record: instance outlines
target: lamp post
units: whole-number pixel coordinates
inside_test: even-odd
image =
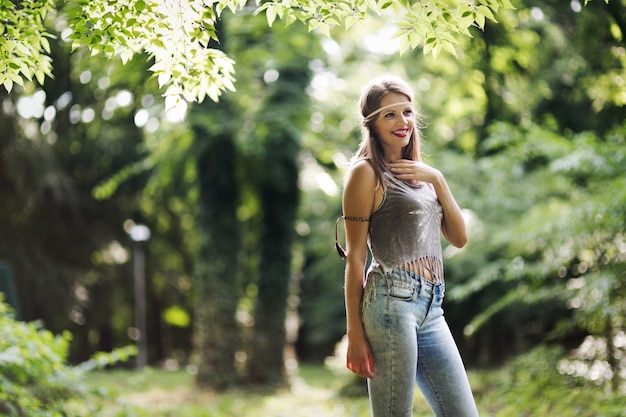
[[[146,225],[132,223],[127,231],[134,243],[133,251],[134,283],[135,313],[135,326],[137,330],[137,345],[138,351],[136,363],[136,368],[141,368],[147,365],[147,341],[146,337],[147,331],[146,308],[145,273],[145,247],[144,243],[150,238],[150,230]]]

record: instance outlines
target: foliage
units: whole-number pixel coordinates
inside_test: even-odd
[[[505,214],[505,207],[514,212],[517,218],[515,227],[491,236],[494,247],[507,241],[512,257],[519,256],[518,261],[499,268],[500,280],[513,281],[530,279],[529,275],[543,269],[557,272],[562,267],[572,267],[580,262],[586,263],[581,272],[579,267],[572,272],[576,275],[615,263],[621,263],[623,219],[624,183],[624,138],[621,133],[604,142],[585,133],[568,140],[538,127],[525,131],[516,126],[498,124],[484,145],[491,148],[499,147],[499,154],[481,159],[482,176],[492,178],[490,192],[498,196],[491,199],[486,195],[480,199],[481,205],[475,208],[497,224],[508,219],[496,217],[498,213]],[[452,292],[456,296],[467,296],[466,291],[478,291],[483,284],[488,285],[494,275],[485,272],[465,287],[458,287]],[[529,265],[527,259],[542,263],[534,267]],[[565,278],[568,272],[560,271],[561,278]],[[514,233],[515,239],[511,239],[510,233]]]
[[[488,79],[487,85],[500,87],[487,89],[488,100],[501,106],[486,113],[497,120],[488,124],[476,150],[479,157],[475,175],[486,180],[486,184],[468,184],[474,195],[472,208],[478,216],[481,228],[478,243],[485,255],[473,278],[449,293],[452,299],[471,288],[462,298],[498,293],[465,329],[466,334],[473,334],[490,319],[531,317],[538,335],[563,340],[582,330],[610,340],[613,332],[623,326],[620,319],[624,314],[624,248],[623,244],[624,216],[624,107],[619,97],[624,91],[614,73],[624,71],[623,38],[612,31],[603,30],[607,47],[599,50],[597,41],[581,33],[574,33],[569,43],[563,43],[571,23],[588,28],[614,25],[609,8],[597,13],[573,13],[566,15],[550,7],[544,7],[539,21],[527,20],[523,9],[518,13],[520,26],[516,39],[505,39],[514,20],[505,15],[495,32],[485,32],[484,43],[474,42],[491,61],[484,71]],[[542,48],[547,54],[532,54],[536,34],[542,34]],[[507,76],[507,68],[523,67],[517,76]],[[606,76],[616,81],[611,89],[602,81]],[[520,337],[528,342],[533,338],[526,334]],[[517,325],[515,332],[527,332]],[[546,309],[552,309],[552,315],[546,314]],[[511,92],[511,100],[504,98]],[[589,113],[594,117],[580,117]]]
[[[489,190],[478,199],[481,203],[474,207],[482,218],[489,218],[491,223],[479,241],[495,260],[486,263],[475,272],[472,280],[451,289],[448,296],[458,301],[495,288],[500,294],[465,327],[465,336],[473,336],[490,320],[512,314],[519,317],[523,314],[533,317],[536,326],[545,326],[545,334],[556,339],[576,333],[580,328],[594,335],[609,338],[607,344],[613,345],[611,334],[624,326],[626,290],[622,282],[626,270],[624,253],[625,207],[626,199],[624,133],[610,134],[604,141],[586,132],[567,139],[536,127],[525,132],[517,127],[500,124],[483,145],[500,148],[498,154],[481,159],[481,178],[491,178]],[[548,306],[561,310],[548,319],[545,313]],[[501,215],[508,212],[516,219],[511,226],[510,219]],[[613,369],[613,376],[618,379],[617,369]]]
[[[623,207],[624,65],[623,35],[601,2],[592,2],[582,14],[573,10],[577,2],[516,2],[516,11],[499,8],[497,25],[486,24],[483,31],[472,30],[473,38],[458,37],[458,59],[444,52],[435,60],[411,50],[398,57],[392,4],[366,16],[368,26],[352,23],[347,32],[328,19],[331,37],[317,38],[319,27],[308,38],[321,40],[325,53],[307,50],[310,44],[281,47],[280,39],[298,36],[285,26],[291,8],[267,30],[268,8],[252,22],[252,7],[239,8],[231,21],[236,28],[227,55],[237,61],[238,92],[227,94],[233,108],[202,116],[213,134],[225,125],[232,126],[240,153],[236,175],[244,194],[236,213],[245,234],[242,261],[237,269],[246,282],[237,306],[237,323],[249,330],[254,322],[252,305],[258,293],[258,229],[262,213],[254,186],[267,178],[259,161],[267,147],[258,137],[272,134],[264,116],[276,117],[302,135],[301,178],[303,198],[297,223],[296,278],[300,318],[298,353],[319,361],[343,334],[342,265],[332,247],[334,220],[340,213],[341,170],[359,141],[354,105],[358,89],[374,74],[391,71],[407,78],[416,91],[415,103],[426,118],[423,146],[426,160],[443,171],[470,221],[470,244],[460,252],[446,247],[447,315],[468,362],[488,365],[550,339],[573,349],[591,333],[599,340],[620,334],[624,315]],[[190,328],[176,328],[164,310],[190,315],[198,295],[190,277],[195,263],[191,255],[202,237],[194,224],[198,199],[194,158],[198,154],[187,125],[178,118],[176,127],[158,99],[159,76],[145,83],[146,58],[133,49],[139,41],[118,48],[120,60],[107,58],[118,54],[102,43],[96,57],[80,46],[69,56],[72,26],[62,13],[50,14],[51,46],[58,77],[38,89],[33,81],[14,87],[10,96],[2,96],[0,181],[3,191],[0,254],[14,264],[28,316],[43,318],[49,330],[70,327],[83,353],[126,342],[132,316],[129,258],[132,249],[120,225],[129,217],[149,225],[154,234],[148,245],[148,297],[151,357],[186,362],[190,348]],[[271,81],[294,56],[314,73],[308,90],[313,105],[293,116],[263,103],[276,84]],[[40,113],[23,117],[16,109],[41,98]],[[139,2],[107,2],[112,7],[152,10]],[[143,31],[124,24],[111,17],[112,30]],[[604,367],[610,355],[597,354]],[[229,11],[223,10],[215,22],[222,22]],[[101,26],[103,43],[110,34]],[[245,347],[236,356],[245,361]],[[137,58],[120,65],[132,54]]]
[[[168,85],[165,104],[169,107],[176,105],[180,95],[190,101],[197,100],[201,102],[207,95],[216,102],[222,90],[233,90],[233,62],[220,50],[209,46],[213,41],[218,41],[215,26],[218,14],[226,6],[237,8],[237,1],[217,2],[217,11],[200,1],[184,1],[174,2],[137,0],[123,3],[112,3],[108,1],[79,0],[69,3],[68,14],[75,49],[83,43],[88,45],[93,54],[102,53],[110,57],[118,55],[125,63],[136,53],[145,52],[155,63],[149,68],[157,77],[160,86]]]
[[[457,57],[455,46],[459,43],[455,36],[459,34],[471,37],[470,27],[477,27],[484,31],[487,19],[497,23],[495,15],[501,7],[509,9],[514,8],[510,1],[505,1],[480,1],[476,4],[472,2],[458,2],[455,8],[448,8],[446,3],[440,2],[415,2],[408,7],[405,13],[399,12],[402,17],[397,24],[399,30],[396,35],[401,38],[401,50],[414,49],[423,44],[423,54],[431,53],[436,58],[442,49]],[[398,7],[397,3],[391,5]]]
[[[15,322],[12,313],[6,304],[0,302],[0,410],[12,416],[26,415],[33,416],[44,416],[46,408],[57,416],[61,416],[62,401],[74,395],[75,384],[70,384],[72,377],[64,367],[64,360],[67,354],[70,339],[69,332],[56,336],[42,328],[40,324]]]
[[[84,387],[84,373],[89,370],[100,369],[115,363],[127,361],[135,352],[135,347],[122,348],[110,353],[98,353],[90,360],[76,367],[68,367],[66,363],[71,336],[68,331],[58,335],[54,335],[35,322],[27,323],[15,321],[13,314],[8,305],[0,301],[0,412],[7,416],[52,417],[66,416],[66,401],[77,396],[86,396],[89,392]]]
[[[119,266],[126,265],[131,253],[126,247],[129,240],[122,226],[125,220],[135,216],[139,192],[145,185],[145,173],[128,181],[118,189],[114,199],[98,201],[92,193],[95,186],[116,171],[141,159],[145,153],[141,133],[133,121],[133,115],[142,101],[148,103],[150,84],[143,91],[135,87],[144,81],[144,62],[132,61],[125,66],[126,72],[117,71],[121,64],[96,57],[89,59],[82,50],[70,56],[68,43],[57,37],[50,42],[52,53],[61,66],[58,76],[39,89],[35,83],[29,83],[2,97],[0,155],[0,181],[3,185],[0,221],[3,237],[0,243],[0,255],[13,269],[23,317],[29,320],[43,319],[47,329],[55,333],[69,329],[74,336],[70,356],[72,362],[84,361],[96,350],[110,351],[113,347],[128,342],[126,322],[130,322],[132,309],[122,307],[131,296],[131,271]],[[59,18],[54,29],[63,31],[64,20]]]
[[[54,10],[56,0],[37,0],[18,2],[3,0],[0,4],[0,81],[8,93],[12,91],[14,84],[23,86],[25,80],[30,81],[36,79],[39,84],[43,84],[46,76],[52,77],[52,68],[50,55],[51,51],[48,39],[52,36],[46,29],[44,24],[47,15]]]
[[[540,346],[510,361],[499,369],[474,373],[470,373],[470,379],[479,402],[485,410],[485,415],[504,417],[555,415],[590,417],[617,417],[623,414],[623,394],[609,395],[601,387],[583,379],[577,379],[558,371],[558,362],[564,353],[562,348],[551,346]]]
[[[463,2],[456,5],[446,1],[410,2],[403,0],[369,0],[329,2],[325,1],[257,1],[255,6],[244,0],[221,0],[217,1],[189,0],[174,2],[159,0],[134,0],[122,3],[105,0],[67,0],[67,5],[71,34],[65,34],[74,40],[74,47],[85,44],[93,54],[103,54],[108,57],[119,56],[124,63],[137,53],[146,53],[155,63],[150,67],[162,87],[167,86],[165,94],[168,107],[176,105],[181,98],[202,101],[207,96],[216,102],[223,91],[234,89],[234,62],[219,49],[213,46],[218,40],[215,24],[225,9],[240,13],[265,13],[270,27],[277,17],[285,19],[288,24],[298,20],[306,24],[310,32],[316,30],[329,36],[331,27],[340,26],[348,28],[358,21],[365,21],[370,11],[379,14],[389,11],[399,17],[397,34],[403,41],[403,49],[414,49],[423,44],[423,51],[437,56],[442,49],[455,54],[456,35],[472,36],[467,28],[474,25],[484,30],[486,18],[495,21],[495,15],[500,8],[514,8],[509,0],[480,0],[475,3]],[[8,27],[12,32],[1,38],[4,51],[3,61],[10,71],[0,73],[0,82],[10,91],[13,82],[23,83],[22,76],[30,79],[34,73],[41,84],[50,71],[50,64],[42,50],[49,53],[43,21],[53,2],[49,0],[41,0],[21,10],[20,15],[35,21],[36,25],[27,25],[21,20]],[[5,6],[0,11],[9,16],[14,10]],[[19,60],[11,62],[16,48]],[[27,28],[23,36],[19,35],[22,28]],[[12,5],[9,0],[2,3]]]
[[[370,11],[379,15],[392,10],[391,16],[399,16],[396,35],[402,39],[402,50],[414,49],[423,44],[423,54],[431,53],[435,58],[442,49],[456,55],[454,46],[457,42],[454,35],[472,36],[468,29],[473,25],[484,30],[486,18],[496,22],[495,15],[501,7],[512,9],[514,8],[509,0],[482,1],[476,3],[464,2],[454,4],[444,1],[415,2],[387,0],[372,0],[344,1],[334,2],[303,2],[294,4],[288,1],[277,1],[263,2],[257,12],[265,11],[270,27],[276,18],[285,18],[289,25],[298,19],[308,25],[309,30],[318,30],[329,37],[332,26],[343,26],[347,29],[357,22],[364,20]]]

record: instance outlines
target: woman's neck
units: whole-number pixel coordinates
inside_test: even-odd
[[[398,161],[402,159],[402,152],[395,154],[385,154],[383,158],[384,162],[387,164]]]

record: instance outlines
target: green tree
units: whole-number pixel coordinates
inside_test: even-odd
[[[236,174],[236,147],[234,139],[234,123],[215,124],[213,117],[218,116],[216,120],[228,120],[231,116],[226,100],[219,107],[211,103],[195,106],[191,116],[192,128],[194,132],[195,147],[198,157],[196,161],[199,194],[198,223],[200,238],[196,263],[196,312],[195,323],[197,346],[200,365],[197,380],[200,386],[223,389],[234,384],[238,378],[234,363],[234,355],[239,347],[239,329],[234,317],[241,291],[238,276],[238,270],[241,240],[237,209],[239,201],[239,187]],[[211,118],[206,116],[208,112],[213,113]]]
[[[271,90],[259,116],[259,130],[263,136],[259,138],[263,144],[263,152],[257,184],[262,214],[259,244],[260,252],[258,293],[254,313],[255,322],[250,365],[250,380],[261,383],[284,383],[285,318],[292,274],[293,237],[300,200],[298,159],[300,150],[300,136],[298,119],[308,114],[305,88],[310,83],[306,59],[304,62],[291,62],[289,67],[278,67],[279,79],[270,86]],[[305,36],[299,35],[300,42],[294,42],[295,35],[285,46],[306,51],[311,50]]]
[[[620,97],[624,91],[619,81],[624,72],[623,37],[618,20],[608,6],[592,5],[583,13],[573,7],[565,14],[559,5],[529,3],[514,14],[504,13],[497,27],[488,29],[467,51],[467,57],[479,53],[485,83],[485,120],[476,147],[477,163],[458,168],[465,176],[479,224],[479,247],[470,245],[471,260],[464,257],[455,267],[468,272],[466,284],[455,286],[449,293],[451,299],[465,299],[468,310],[476,307],[474,319],[464,329],[484,354],[483,363],[493,360],[508,342],[512,352],[524,351],[536,343],[555,342],[577,345],[588,335],[606,345],[605,353],[594,358],[612,366],[613,386],[617,385],[620,352],[613,339],[624,327],[615,317],[623,316],[623,280],[624,268],[619,241],[623,233],[623,155],[618,149],[624,145],[624,103]]]
[[[55,0],[34,0],[26,2],[3,1],[0,5],[0,56],[0,81],[8,93],[12,91],[14,84],[23,86],[25,80],[31,80],[36,79],[42,86],[46,76],[52,77],[51,50],[49,39],[51,35],[45,26],[46,16],[55,9]]]
[[[188,162],[180,156],[188,149],[189,135],[172,127],[156,92],[157,83],[148,79],[143,59],[131,60],[124,66],[119,62],[91,56],[85,48],[70,54],[70,43],[62,37],[66,22],[62,14],[48,24],[55,37],[50,42],[52,56],[60,73],[38,90],[33,82],[14,89],[11,94],[2,94],[3,107],[0,116],[3,134],[0,140],[0,175],[3,195],[0,206],[0,227],[3,237],[0,247],[0,257],[13,267],[25,320],[42,320],[50,331],[70,330],[73,334],[70,361],[84,360],[96,350],[108,351],[129,341],[129,329],[133,327],[132,244],[122,225],[129,219],[148,224],[154,233],[147,247],[147,295],[150,362],[169,356],[178,349],[189,350],[191,249],[196,237],[189,218],[193,216],[195,200],[190,185],[196,178],[189,175]]]
[[[208,172],[207,179],[215,177],[209,188],[211,206],[200,206],[201,212],[213,213],[211,222],[217,222],[223,233],[209,230],[211,236],[228,235],[215,241],[221,252],[201,257],[200,262],[215,264],[227,245],[231,267],[219,273],[204,274],[198,278],[221,288],[216,296],[214,288],[200,295],[199,306],[206,309],[207,299],[224,305],[221,315],[210,314],[210,318],[200,313],[198,326],[211,326],[211,332],[196,334],[198,340],[208,339],[206,350],[213,366],[230,367],[229,373],[219,372],[226,386],[238,382],[240,378],[251,384],[284,384],[285,315],[292,273],[293,233],[299,201],[299,174],[300,130],[308,119],[308,99],[305,89],[309,82],[308,59],[315,50],[316,38],[310,38],[302,28],[294,27],[281,33],[270,31],[260,17],[224,14],[221,39],[228,39],[220,45],[247,64],[239,66],[244,84],[240,91],[228,95],[219,106],[214,104],[211,111],[194,111],[194,127],[203,122],[207,133],[202,136],[196,135],[200,143],[211,142],[220,136],[230,152],[211,150],[211,164],[203,163],[197,170]],[[234,323],[236,308],[249,308],[247,312],[255,321],[249,330],[245,323]],[[226,192],[213,182],[224,183],[227,178],[233,178],[229,182],[230,192],[238,194],[237,198],[217,200]],[[200,375],[207,375],[206,385],[215,386],[216,372],[200,368]],[[215,349],[214,334],[227,334],[220,349]],[[235,352],[246,352],[248,361],[234,360]],[[218,213],[227,213],[236,224],[225,222]],[[237,245],[225,244],[225,239],[235,239],[234,235],[240,235]],[[245,369],[238,368],[236,362],[246,362]],[[295,60],[293,51],[299,51]]]
[[[0,148],[3,201],[0,222],[3,233],[0,256],[8,261],[14,270],[24,316],[29,320],[44,319],[48,328],[56,332],[68,328],[68,315],[76,334],[73,352],[73,359],[84,359],[90,348],[111,349],[112,339],[106,336],[110,328],[110,284],[116,281],[116,264],[107,254],[124,240],[122,224],[130,212],[124,204],[137,189],[137,183],[128,185],[116,201],[98,202],[91,191],[105,176],[139,158],[136,147],[142,135],[134,126],[127,107],[122,107],[104,126],[98,115],[105,111],[102,96],[115,95],[135,82],[130,76],[123,80],[94,66],[90,68],[79,64],[81,54],[75,54],[72,60],[67,59],[69,51],[61,43],[51,42],[53,56],[66,64],[62,75],[46,84],[43,89],[35,89],[33,84],[20,93],[2,97],[5,106],[0,115],[3,132]],[[81,74],[85,77],[106,78],[111,88],[95,90],[78,81]],[[100,291],[90,294],[92,286],[100,286]],[[88,342],[89,331],[99,335]],[[83,326],[88,315],[90,325]],[[90,307],[98,307],[100,312],[96,313]]]
[[[66,4],[69,14],[75,45],[86,44],[95,53],[101,53],[109,57],[118,56],[125,62],[137,53],[145,53],[155,61],[151,69],[158,78],[160,86],[167,86],[166,94],[171,105],[182,99],[201,101],[207,96],[216,101],[223,91],[233,90],[233,61],[219,49],[209,46],[212,40],[219,41],[215,24],[224,10],[265,12],[270,27],[277,18],[285,20],[289,24],[299,19],[310,29],[329,35],[331,27],[341,26],[348,28],[357,22],[365,20],[370,12],[381,14],[390,10],[398,17],[397,26],[405,48],[415,48],[423,43],[425,53],[430,52],[435,56],[442,50],[455,53],[456,36],[470,36],[469,26],[484,28],[487,19],[495,20],[495,14],[502,8],[514,8],[509,0],[478,0],[476,4],[464,2],[452,5],[446,1],[418,2],[413,3],[401,0],[368,0],[328,2],[324,1],[291,2],[275,1],[258,3],[236,0],[222,0],[208,3],[198,0],[190,0],[179,2],[165,2],[158,0],[137,0],[113,4],[105,0],[67,0]],[[45,75],[50,75],[47,42],[48,34],[43,26],[46,15],[54,9],[52,0],[41,0],[36,2],[3,2],[0,8],[0,20],[7,23],[3,28],[6,35],[0,38],[0,60],[3,64],[0,74],[0,81],[9,92],[14,83],[21,84],[35,75],[41,83]]]

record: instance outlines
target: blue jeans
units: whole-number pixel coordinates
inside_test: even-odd
[[[442,305],[445,290],[443,284],[437,284],[405,271],[394,270],[385,277],[379,277],[365,287],[367,296],[362,306],[362,316],[366,334],[373,352],[376,374],[368,383],[371,408],[373,417],[410,417],[412,413],[414,387],[415,381],[437,417],[477,417],[478,413],[463,363],[444,316]]]

